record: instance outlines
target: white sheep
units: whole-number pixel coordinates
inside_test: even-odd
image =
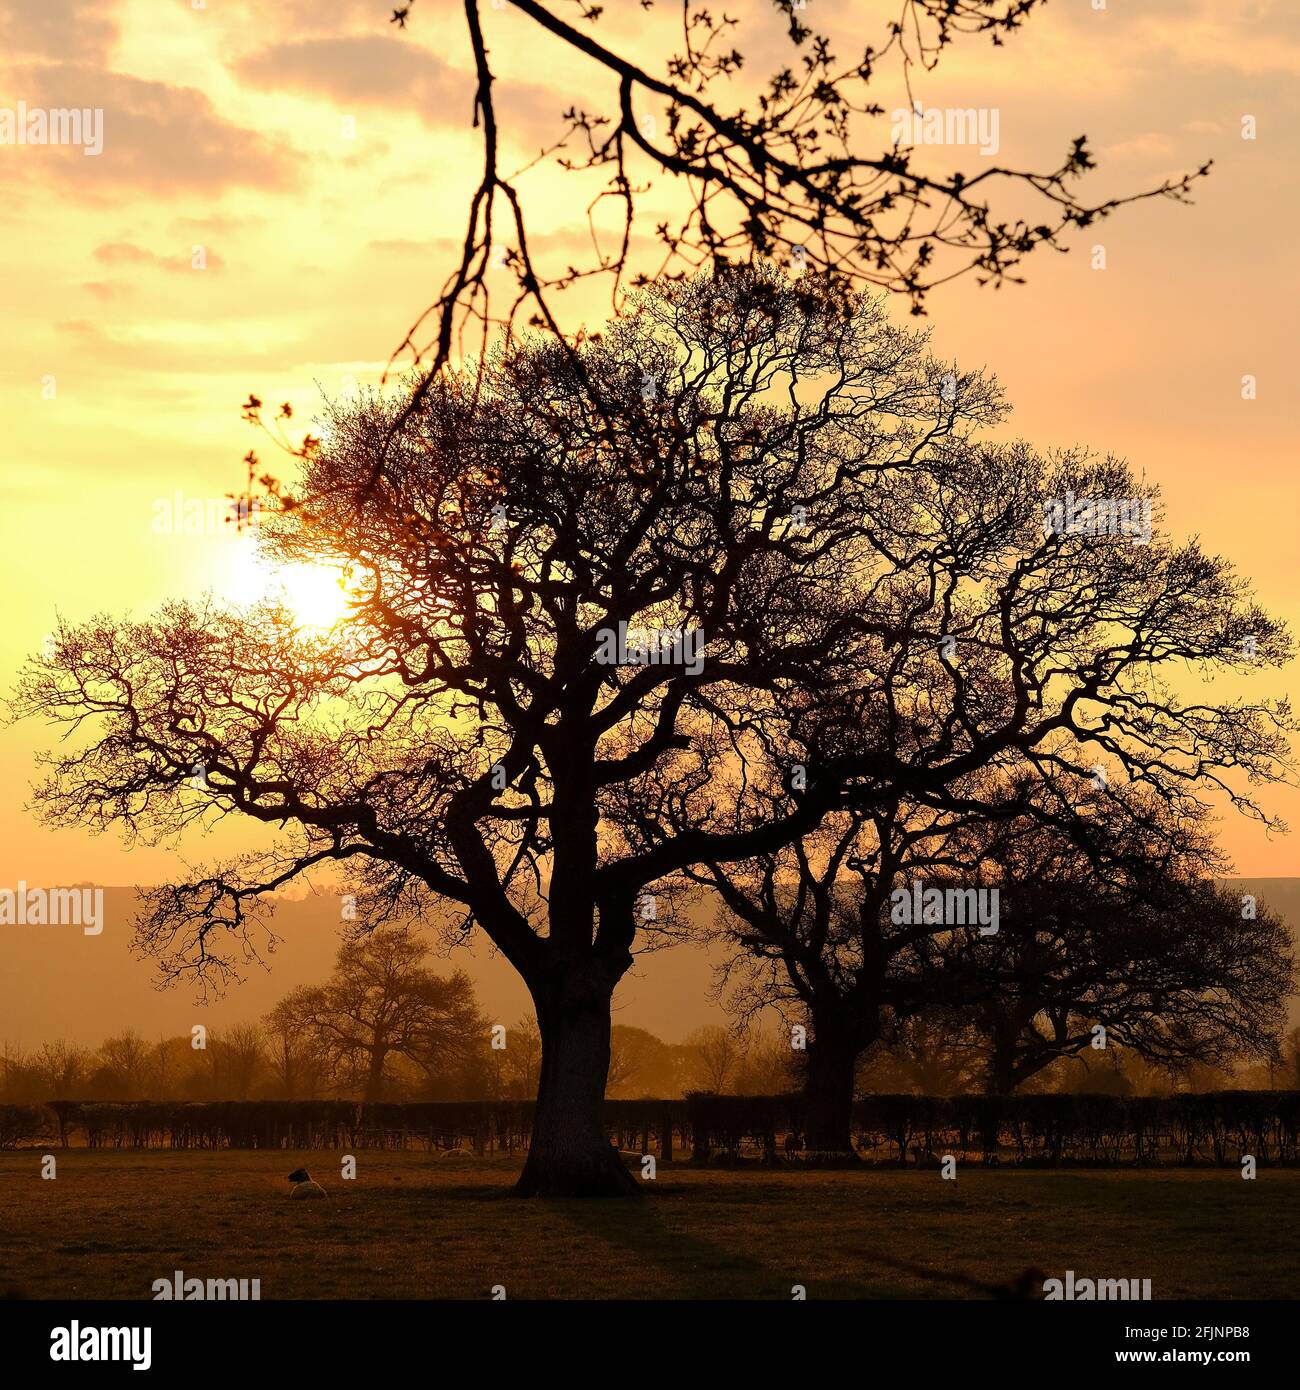
[[[324,1198],[327,1194],[324,1188],[311,1179],[308,1171],[304,1168],[299,1168],[289,1175],[288,1180],[294,1185],[289,1196],[295,1199],[307,1199]]]

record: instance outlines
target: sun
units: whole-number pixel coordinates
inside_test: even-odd
[[[276,577],[285,603],[302,627],[318,630],[331,630],[346,614],[348,603],[344,574],[339,570],[329,565],[304,563],[280,567]]]
[[[346,574],[341,568],[330,564],[304,562],[276,564],[268,560],[252,537],[239,537],[232,546],[227,558],[225,582],[220,586],[228,598],[240,603],[279,602],[288,609],[300,629],[323,632],[334,628],[347,614],[349,602]]]

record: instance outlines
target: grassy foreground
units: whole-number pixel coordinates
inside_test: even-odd
[[[41,1180],[39,1151],[0,1153],[0,1294],[32,1298],[151,1298],[151,1282],[181,1268],[187,1277],[261,1279],[261,1298],[488,1298],[493,1285],[504,1285],[509,1298],[781,1298],[803,1283],[809,1298],[983,1297],[963,1276],[991,1286],[1011,1282],[1030,1265],[1051,1276],[1151,1278],[1153,1298],[1294,1297],[1300,1290],[1300,1171],[1268,1169],[1246,1182],[1235,1171],[965,1171],[948,1183],[935,1171],[789,1172],[662,1169],[643,1203],[524,1202],[509,1196],[518,1161],[360,1151],[355,1181],[341,1181],[339,1153],[119,1151],[57,1150],[58,1178]],[[290,1201],[286,1174],[302,1162],[330,1192],[328,1201]]]

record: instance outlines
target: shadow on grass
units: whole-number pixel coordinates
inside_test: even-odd
[[[619,1248],[643,1266],[656,1266],[671,1277],[666,1296],[687,1299],[792,1299],[794,1285],[803,1285],[809,1298],[883,1299],[907,1297],[905,1289],[884,1280],[865,1281],[835,1277],[820,1280],[806,1270],[773,1268],[771,1264],[707,1238],[670,1227],[664,1219],[666,1201],[703,1195],[698,1189],[668,1183],[639,1202],[598,1202],[559,1200],[546,1204],[583,1234]],[[656,1296],[649,1290],[643,1296]]]
[[[672,1228],[665,1222],[669,1202],[706,1196],[698,1186],[668,1182],[645,1188],[645,1200],[634,1203],[558,1201],[549,1205],[585,1234],[621,1248],[640,1262],[656,1265],[673,1277],[672,1296],[693,1299],[792,1298],[794,1285],[802,1285],[809,1299],[856,1299],[861,1300],[981,1298],[1020,1300],[1041,1297],[1043,1272],[1032,1266],[1000,1283],[986,1282],[953,1267],[935,1268],[872,1248],[860,1257],[869,1270],[859,1275],[838,1273],[818,1279],[805,1258],[802,1267],[792,1264],[785,1269],[707,1237]],[[780,1253],[780,1232],[769,1232],[769,1247]],[[743,1197],[738,1191],[722,1189],[727,1198]],[[761,1231],[761,1210],[756,1212],[755,1229]],[[715,1202],[720,1194],[712,1189],[707,1198]],[[749,1240],[750,1249],[761,1241]]]
[[[1041,1288],[1042,1273],[1031,1269],[1005,1283],[987,1283],[951,1267],[935,1268],[874,1248],[860,1251],[863,1272],[816,1275],[816,1257],[783,1261],[779,1223],[764,1229],[763,1206],[771,1200],[789,1219],[791,1192],[764,1192],[752,1186],[703,1188],[695,1184],[667,1181],[645,1187],[641,1201],[558,1199],[520,1201],[505,1173],[499,1182],[474,1181],[479,1175],[464,1174],[466,1182],[420,1186],[397,1183],[369,1190],[364,1199],[387,1206],[396,1200],[405,1206],[497,1205],[502,1229],[526,1233],[529,1215],[540,1210],[565,1222],[576,1234],[623,1252],[631,1266],[648,1271],[642,1288],[622,1286],[626,1296],[692,1299],[792,1299],[794,1286],[802,1285],[809,1299],[885,1300],[924,1298],[1026,1298]],[[737,1208],[753,1209],[753,1220],[721,1240],[673,1220],[674,1213],[706,1218],[711,1207],[734,1222]],[[771,1250],[769,1258],[760,1258],[754,1250]]]
[[[416,1202],[438,1204],[445,1202],[499,1202],[503,1204],[515,1203],[512,1183],[417,1186],[413,1184],[393,1183],[366,1189],[355,1194],[367,1201],[389,1201],[399,1199],[407,1203]]]

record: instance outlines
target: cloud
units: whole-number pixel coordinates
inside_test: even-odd
[[[322,5],[321,0],[281,0],[275,7],[267,7],[263,0],[231,0],[230,9],[243,11],[246,16],[262,25],[277,25],[285,31],[296,33],[327,30],[363,23],[381,27],[390,21],[391,11],[375,5],[375,0],[331,0],[329,5]]]
[[[76,147],[23,147],[21,159],[13,149],[0,165],[0,181],[49,178],[53,174],[89,190],[119,185],[165,192],[217,191],[235,185],[281,190],[296,181],[296,156],[288,146],[223,119],[202,92],[77,64],[49,64],[16,69],[8,74],[9,101],[24,100],[29,108],[86,108],[103,110],[103,151],[92,158]]]
[[[408,108],[430,119],[442,118],[453,105],[462,106],[472,99],[472,83],[467,74],[456,73],[434,55],[416,46],[383,36],[369,36],[308,38],[274,45],[236,64],[237,74],[254,85],[326,96],[335,101]]]
[[[1178,153],[1178,145],[1167,131],[1146,131],[1109,143],[1099,153],[1099,157],[1106,159],[1140,159],[1164,161],[1175,160]]]
[[[408,39],[377,35],[303,38],[275,44],[234,64],[235,73],[251,85],[323,97],[342,105],[372,106],[407,111],[432,126],[461,121],[468,129],[473,110],[475,79],[469,70],[455,68]],[[560,125],[560,113],[572,99],[525,82],[501,81],[492,91],[499,117],[521,126],[515,133],[529,145],[538,131],[547,132]]]
[[[1063,8],[1054,18],[1069,39],[1104,33],[1112,49],[1122,45],[1149,69],[1168,71],[1189,67],[1217,68],[1245,74],[1294,73],[1300,69],[1300,12],[1291,0],[1185,0],[1160,0],[1156,3],[1139,6],[1115,5],[1103,13],[1084,6]]]
[[[0,0],[0,49],[10,61],[17,58],[103,63],[117,38],[117,25],[103,13],[112,6],[104,0]]]
[[[103,264],[111,266],[131,265],[156,267],[171,272],[181,271],[189,273],[194,271],[191,253],[168,256],[161,256],[147,248],[127,242],[101,244],[93,253],[95,259]],[[215,252],[204,247],[205,270],[222,270],[225,263]]]

